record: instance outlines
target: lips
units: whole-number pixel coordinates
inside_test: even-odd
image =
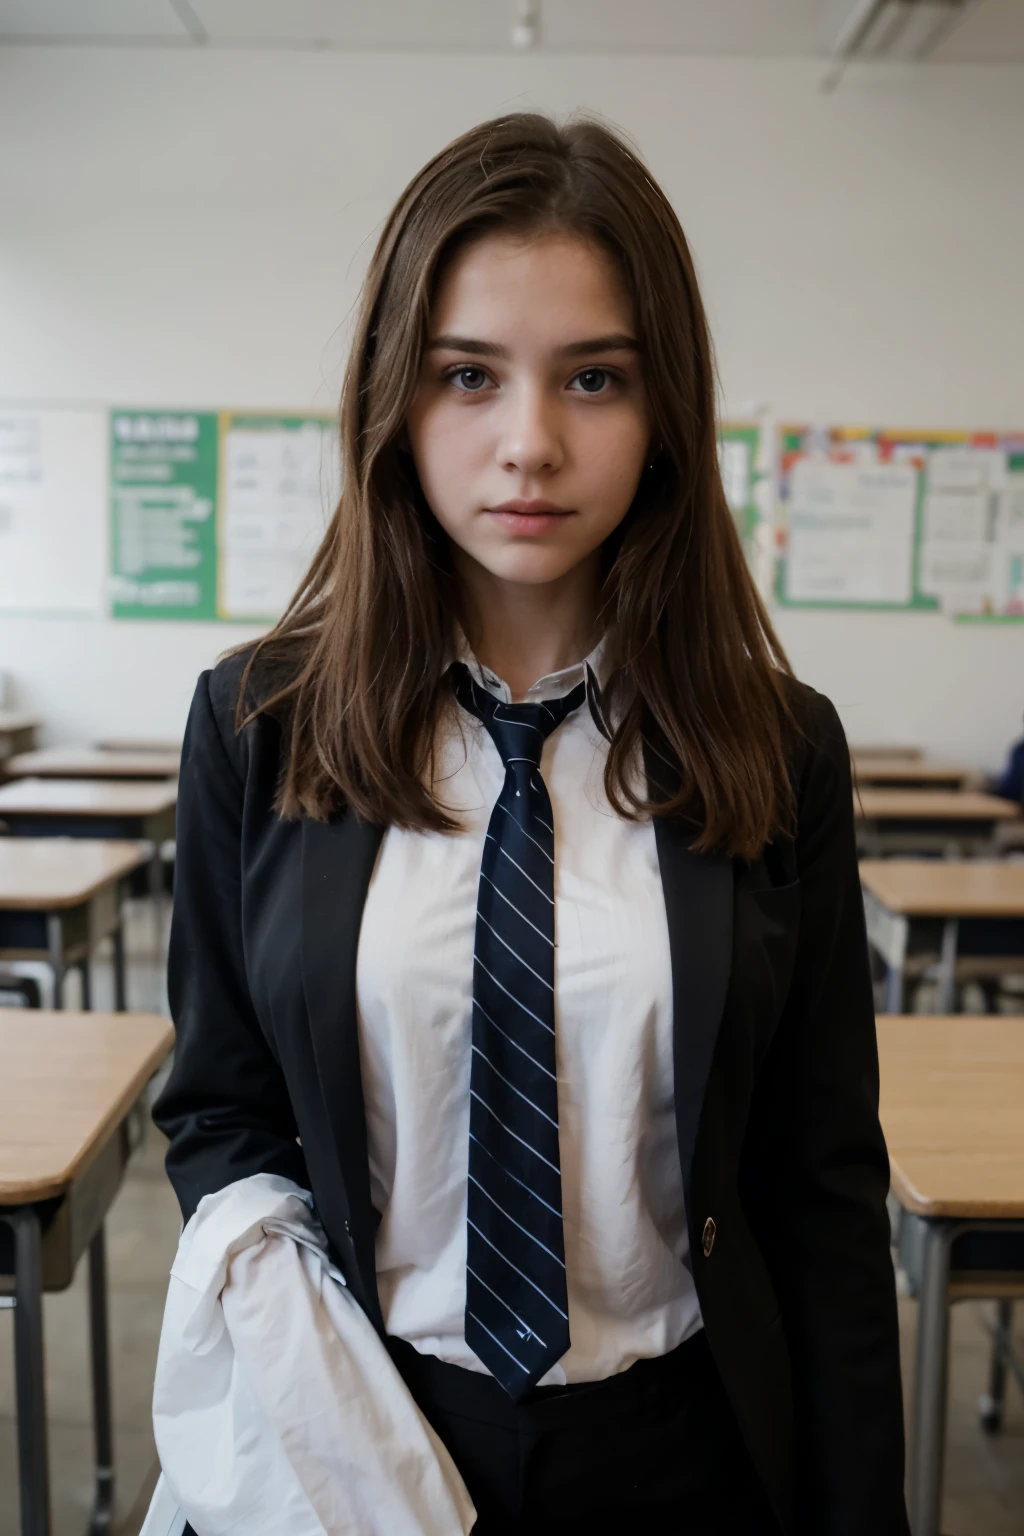
[[[550,515],[561,516],[570,515],[570,510],[552,502],[539,499],[530,500],[512,499],[487,509],[492,514],[510,514],[532,516]]]
[[[487,509],[487,514],[512,534],[523,536],[537,536],[556,528],[568,517],[573,515],[571,510],[543,500],[525,500],[515,499]]]

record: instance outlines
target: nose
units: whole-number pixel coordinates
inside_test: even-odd
[[[501,468],[527,476],[549,473],[561,467],[565,456],[557,407],[548,394],[540,385],[525,384],[508,395],[502,417],[497,453]]]

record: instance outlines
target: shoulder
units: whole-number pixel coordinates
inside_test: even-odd
[[[256,654],[256,644],[239,648],[223,657],[213,668],[203,672],[198,681],[189,722],[189,733],[194,748],[221,753],[240,778],[246,776],[253,751],[265,739],[273,735],[276,749],[278,727],[270,718],[261,715],[240,728],[239,723],[252,708],[258,705],[260,697],[259,678],[251,664]]]
[[[792,751],[794,766],[803,772],[816,759],[823,758],[848,771],[850,760],[846,735],[835,706],[828,697],[794,678],[787,678],[785,688],[785,695],[792,722]]]
[[[853,824],[853,792],[851,760],[846,735],[837,711],[831,700],[806,684],[790,678],[786,685],[786,698],[790,713],[790,763],[796,815],[796,836],[799,843],[825,825],[837,830]]]
[[[234,719],[243,678],[254,652],[254,646],[248,646],[224,655],[212,669],[205,671],[200,677],[200,687],[205,683],[211,707],[219,722]]]

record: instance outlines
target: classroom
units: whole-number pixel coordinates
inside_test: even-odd
[[[1024,198],[1024,4],[1001,0],[0,0],[0,1536],[481,1535],[552,1529],[1024,1536]]]

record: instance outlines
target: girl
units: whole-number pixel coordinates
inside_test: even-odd
[[[747,570],[718,476],[712,352],[690,253],[670,203],[626,143],[597,123],[511,114],[468,132],[432,160],[399,198],[371,262],[342,400],[343,496],[301,591],[270,635],[200,678],[182,763],[170,990],[178,1037],[175,1065],[155,1117],[170,1139],[167,1167],[187,1221],[203,1200],[257,1174],[276,1174],[312,1196],[332,1259],[470,1490],[480,1533],[618,1529],[860,1536],[904,1533],[901,1394],[872,1006],[856,859],[848,752],[833,706],[793,678]]]

